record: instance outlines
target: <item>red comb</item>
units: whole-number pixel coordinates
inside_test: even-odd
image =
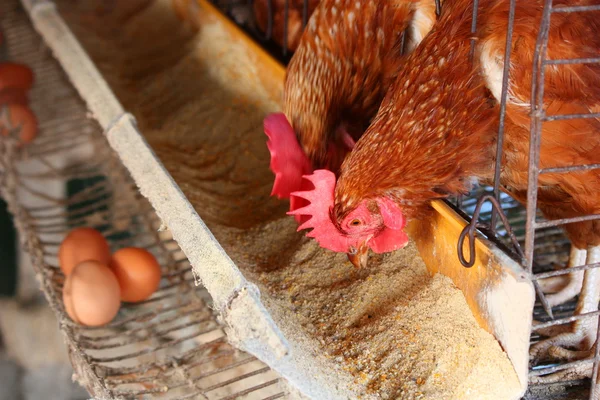
[[[304,153],[298,142],[292,127],[283,113],[275,113],[268,116],[264,119],[264,130],[268,138],[267,145],[271,155],[270,168],[275,175],[275,179],[271,194],[276,196],[281,199],[290,197],[290,193],[301,189],[303,175],[308,174],[312,171],[308,157]]]
[[[297,199],[310,203],[301,208],[291,210],[288,214],[303,218],[303,223],[299,226],[298,231],[305,229],[312,229],[306,236],[315,239],[321,247],[337,252],[348,252],[354,238],[345,235],[337,228],[331,219],[330,211],[334,204],[334,190],[336,182],[335,174],[328,170],[317,170],[311,175],[305,175],[304,179],[312,184],[315,188],[291,193],[291,201]],[[382,231],[368,241],[369,247],[376,253],[385,253],[397,250],[405,247],[409,240],[404,230],[406,222],[400,209],[393,200],[384,197],[377,200],[385,227]]]
[[[297,230],[312,229],[306,236],[313,238],[324,248],[338,252],[347,252],[350,246],[349,238],[338,230],[329,215],[334,203],[335,174],[328,170],[317,170],[310,176],[312,169],[308,158],[303,151],[290,124],[283,113],[273,113],[264,119],[264,130],[268,138],[267,145],[271,155],[270,168],[276,176],[271,195],[290,199],[290,215],[294,216],[300,225]],[[377,253],[385,253],[404,247],[408,241],[408,237],[402,230],[406,223],[399,208],[393,201],[384,198],[377,201],[386,228],[369,241],[369,246]],[[343,126],[341,136],[346,149],[342,149],[342,156],[353,149],[355,142]],[[329,153],[332,160],[339,150],[330,144]]]
[[[336,180],[334,173],[328,170],[317,170],[311,175],[305,175],[303,178],[312,183],[315,188],[311,190],[292,192],[291,199],[298,198],[309,202],[310,204],[298,209],[292,210],[287,214],[297,216],[310,216],[298,227],[298,231],[305,229],[313,229],[305,236],[313,238],[318,242],[321,247],[337,252],[347,252],[349,248],[348,238],[339,231],[330,218],[330,210],[334,203],[334,191]]]

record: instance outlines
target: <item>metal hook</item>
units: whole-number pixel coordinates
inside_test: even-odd
[[[462,230],[459,236],[458,243],[457,251],[459,259],[461,263],[464,267],[469,268],[473,267],[475,260],[475,232],[477,229],[481,229],[485,227],[485,225],[476,223],[470,223]],[[464,245],[464,241],[467,236],[469,239],[469,254],[470,258],[468,262],[464,255],[463,247]]]
[[[526,259],[523,251],[509,223],[508,219],[504,213],[498,200],[492,195],[488,194],[479,198],[470,223],[465,226],[459,236],[457,247],[458,258],[463,266],[470,269],[475,263],[475,234],[477,229],[486,229],[490,230],[488,225],[479,223],[478,222],[482,206],[486,201],[490,201],[493,209],[500,217],[513,246],[519,257],[522,266],[526,265]],[[537,281],[533,281],[534,288],[543,307],[548,316],[553,319],[553,315],[552,310],[547,301]],[[463,253],[464,241],[468,237],[469,243],[469,255],[470,259],[467,261]]]
[[[479,218],[482,206],[487,201],[491,202],[493,210],[497,212],[500,217],[515,250],[521,259],[521,263],[524,263],[525,257],[520,245],[510,226],[509,222],[502,210],[500,203],[493,195],[488,194],[479,198],[474,211],[473,216],[469,224],[464,228],[459,237],[457,252],[462,265],[468,268],[473,267],[475,258],[474,254],[475,248],[475,231],[479,229],[490,228],[485,224],[478,223]],[[469,241],[469,248],[471,252],[469,261],[468,262],[464,256],[463,249],[464,241],[468,234]]]

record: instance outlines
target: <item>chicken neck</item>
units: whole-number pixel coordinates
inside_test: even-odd
[[[469,60],[471,29],[471,12],[448,9],[430,33],[405,60],[372,123],[342,165],[336,189],[336,214],[341,217],[366,198],[386,196],[400,204],[407,218],[416,217],[424,211],[432,199],[462,193],[468,190],[472,177],[482,178],[490,173],[498,117],[495,104],[491,102],[476,63]]]

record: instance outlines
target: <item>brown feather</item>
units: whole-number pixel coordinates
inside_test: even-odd
[[[419,216],[430,199],[465,191],[469,185],[465,179],[489,169],[493,128],[496,114],[488,101],[483,80],[478,79],[475,67],[468,62],[470,35],[470,9],[465,9],[454,16],[438,22],[431,32],[406,60],[372,124],[342,166],[336,192],[336,212],[340,219],[363,199],[387,196],[399,201],[407,218]]]
[[[284,89],[284,110],[298,136],[300,143],[316,169],[328,166],[335,172],[346,154],[342,152],[335,160],[327,157],[328,146],[332,142],[337,150],[342,148],[340,137],[336,133],[336,129],[343,123],[355,140],[361,136],[379,107],[390,80],[386,73],[397,70],[388,66],[400,56],[401,49],[399,45],[402,33],[407,26],[419,0],[389,0],[383,1],[349,0],[323,0],[315,10],[302,37],[301,42],[288,67]]]
[[[542,1],[517,3],[513,35],[510,76],[510,102],[507,110],[506,137],[502,174],[502,184],[524,203],[526,199],[528,156],[529,151],[530,107],[533,53],[541,19]],[[544,106],[546,115],[569,114],[585,114],[598,111],[600,107],[600,64],[567,64],[547,67],[545,73]],[[560,167],[600,163],[600,120],[591,118],[547,122],[543,123],[540,156],[540,168]],[[582,172],[543,174],[539,176],[538,206],[548,219],[570,218],[584,215],[600,213],[600,169]],[[581,12],[577,13],[557,13],[552,16],[548,42],[547,59],[564,59],[600,57],[600,12]],[[508,3],[497,1],[482,18],[482,44],[489,41],[499,54],[503,54],[508,14]],[[573,244],[579,248],[600,244],[600,221],[588,221],[564,226]],[[553,7],[595,4],[591,1],[554,0]]]
[[[422,215],[431,199],[465,191],[470,176],[489,180],[495,151],[494,143],[498,124],[498,104],[491,108],[483,70],[477,55],[472,65],[468,61],[472,0],[448,0],[443,3],[442,17],[430,34],[408,58],[369,129],[343,165],[336,190],[336,213],[340,219],[363,199],[386,195],[398,201],[408,218]],[[533,55],[543,4],[541,0],[517,3],[511,58],[509,103],[507,108],[502,183],[520,201],[526,200],[530,101]],[[590,118],[549,122],[543,124],[540,168],[600,163],[600,120]],[[545,108],[547,115],[596,112],[600,109],[600,64],[549,66],[546,70]],[[562,174],[544,174],[540,176],[538,197],[540,209],[551,219],[600,213],[600,170]],[[553,14],[547,54],[549,58],[600,57],[600,12]],[[480,0],[477,54],[488,48],[502,62],[508,17],[508,1]],[[600,244],[600,221],[569,224],[565,228],[574,245],[580,248]],[[554,0],[554,6],[594,4],[590,1]]]

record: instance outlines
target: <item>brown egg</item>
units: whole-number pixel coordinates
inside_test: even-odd
[[[18,88],[27,91],[31,90],[34,80],[34,75],[31,69],[24,65],[8,62],[0,63],[0,90],[7,88]]]
[[[76,265],[66,279],[63,290],[63,300],[67,314],[75,321],[81,324],[89,326],[100,326],[109,323],[117,314],[120,307],[120,289],[119,284],[114,274],[107,265],[97,261],[89,260]]]
[[[146,299],[152,295],[158,288],[161,280],[161,271],[160,266],[154,256],[149,252],[141,248],[129,247],[121,249],[114,253],[110,265],[118,280],[121,288],[121,300],[127,302],[138,302]]]
[[[0,133],[4,136],[14,135],[18,137],[21,144],[28,144],[36,137],[38,129],[38,124],[37,119],[31,110],[25,105],[13,103],[9,104],[0,105],[0,111],[7,114],[10,126],[7,126],[0,121]]]
[[[94,260],[106,265],[110,262],[110,249],[108,243],[101,233],[94,229],[85,227],[72,230],[65,238],[62,242],[58,254],[60,267],[65,275],[69,275],[75,266],[83,261],[90,260]]]

